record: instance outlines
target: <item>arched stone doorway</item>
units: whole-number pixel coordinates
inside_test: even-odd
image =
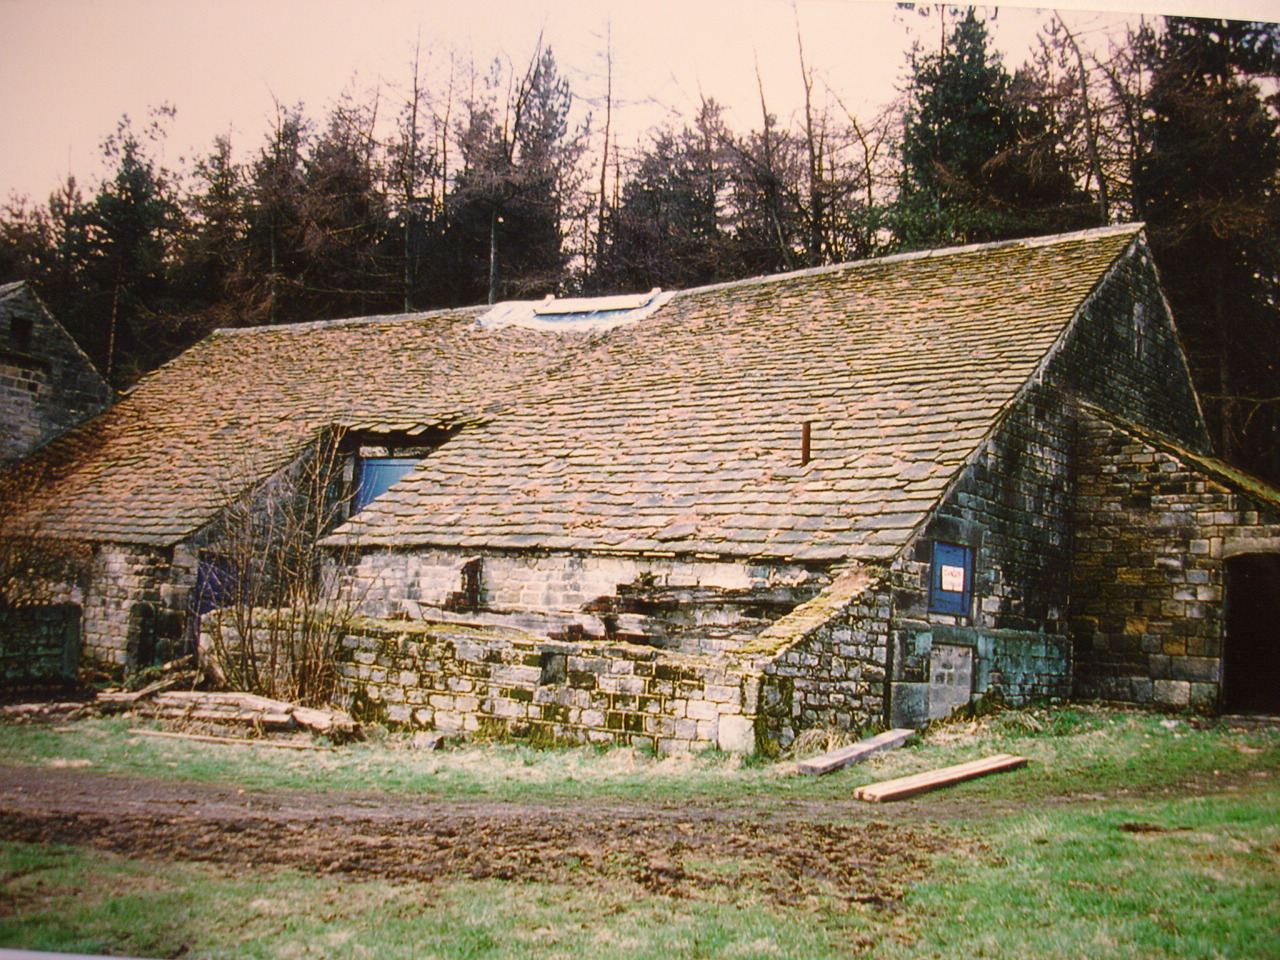
[[[1280,553],[1245,553],[1226,558],[1226,613],[1223,668],[1223,707],[1227,712],[1280,714]]]

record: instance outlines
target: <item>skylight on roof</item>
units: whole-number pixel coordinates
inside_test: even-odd
[[[509,301],[496,304],[478,319],[481,326],[492,327],[513,325],[541,329],[570,330],[603,330],[640,320],[650,315],[669,300],[674,293],[655,288],[648,293],[587,298],[555,298],[549,296],[541,301]]]

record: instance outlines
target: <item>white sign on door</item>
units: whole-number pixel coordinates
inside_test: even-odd
[[[965,588],[965,572],[963,567],[946,565],[941,566],[941,590],[947,592],[962,593]]]

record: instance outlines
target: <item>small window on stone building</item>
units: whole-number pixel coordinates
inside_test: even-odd
[[[460,589],[450,594],[446,600],[445,609],[458,612],[471,612],[481,609],[483,597],[483,558],[474,558],[464,563],[460,572],[461,576]]]
[[[1149,321],[1146,303],[1140,301],[1134,303],[1133,312],[1134,353],[1137,358],[1142,359],[1145,353],[1149,337]]]
[[[11,317],[9,328],[9,338],[11,349],[22,352],[30,352],[33,332],[33,321],[27,317]]]
[[[934,542],[930,578],[929,607],[931,612],[961,616],[966,616],[970,613],[972,596],[973,548],[941,542]]]

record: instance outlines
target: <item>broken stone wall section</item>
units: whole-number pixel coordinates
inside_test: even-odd
[[[360,613],[373,619],[408,617],[514,629],[543,636],[588,637],[625,640],[686,653],[719,653],[735,649],[789,609],[815,595],[831,581],[827,570],[792,563],[561,553],[540,550],[514,551],[420,548],[409,550],[379,550],[365,553],[349,574],[349,593],[362,598]],[[464,567],[478,559],[480,563],[479,606],[460,612],[450,601],[461,591]]]
[[[788,747],[803,730],[823,727],[849,731],[877,728],[883,723],[891,596],[882,570],[858,566],[845,569],[824,593],[797,608],[790,615],[767,629],[737,655],[744,668],[758,672],[760,687],[758,734],[762,748],[771,751]]]
[[[705,657],[671,654],[632,644],[598,644],[548,640],[511,631],[454,624],[366,621],[343,638],[339,670],[342,704],[361,720],[468,733],[501,732],[538,739],[599,743],[625,743],[668,754],[711,748],[743,753],[753,753],[758,680],[724,662]]]

